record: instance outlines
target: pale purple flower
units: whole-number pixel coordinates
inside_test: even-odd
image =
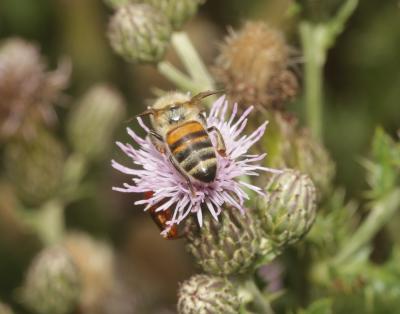
[[[235,104],[229,119],[225,119],[228,109],[228,103],[223,95],[214,103],[207,118],[207,127],[215,126],[219,129],[224,139],[226,147],[226,158],[217,154],[217,161],[218,165],[216,178],[213,182],[208,184],[197,182],[193,182],[195,194],[190,191],[188,184],[169,161],[167,154],[162,154],[157,150],[148,137],[142,138],[128,127],[127,131],[139,148],[135,148],[130,144],[124,144],[117,142],[118,146],[131,158],[135,167],[130,169],[112,160],[112,167],[126,174],[132,175],[133,184],[124,183],[122,187],[113,187],[114,190],[127,193],[138,193],[153,192],[152,198],[144,199],[135,202],[136,205],[145,205],[144,211],[157,204],[161,204],[155,211],[161,211],[173,208],[173,216],[167,225],[179,224],[191,213],[195,213],[201,227],[203,219],[203,209],[207,208],[217,221],[223,204],[234,207],[244,213],[244,201],[249,198],[244,189],[246,188],[262,194],[262,190],[258,187],[242,180],[244,176],[257,176],[259,171],[276,171],[259,165],[259,163],[267,154],[255,155],[248,154],[249,149],[263,136],[268,122],[264,123],[250,135],[242,135],[253,107],[249,108],[239,116],[237,104]],[[139,117],[138,122],[145,131],[150,131]],[[216,146],[216,137],[211,133],[211,140]]]

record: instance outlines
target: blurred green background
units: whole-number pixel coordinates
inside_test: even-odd
[[[367,152],[374,129],[379,125],[394,136],[400,127],[400,3],[394,0],[381,1],[363,0],[335,45],[329,52],[325,72],[324,136],[327,147],[337,164],[337,182],[348,189],[349,197],[361,195],[366,183],[359,159]],[[128,117],[142,110],[151,94],[151,87],[172,88],[157,72],[152,66],[131,66],[124,62],[111,51],[106,36],[106,29],[111,10],[98,0],[0,0],[0,40],[17,36],[37,43],[53,69],[62,55],[71,58],[73,68],[70,86],[66,92],[68,101],[65,106],[56,108],[61,123],[57,130],[61,138],[65,137],[62,125],[74,98],[81,96],[88,87],[99,82],[110,82],[122,92],[128,104]],[[182,243],[164,241],[149,218],[139,210],[133,208],[133,195],[122,195],[111,191],[111,186],[118,185],[122,180],[122,176],[111,169],[109,159],[113,157],[122,160],[122,154],[115,148],[108,158],[92,166],[87,176],[95,183],[97,197],[80,200],[68,206],[66,213],[67,224],[70,228],[88,231],[92,235],[110,241],[123,261],[159,290],[164,299],[160,302],[174,307],[177,282],[188,277],[194,270],[185,254]],[[218,51],[218,42],[226,34],[228,26],[239,27],[246,19],[261,19],[281,28],[286,32],[292,45],[299,49],[296,23],[296,19],[289,19],[286,13],[291,1],[273,0],[209,0],[201,9],[200,14],[185,26],[207,64],[211,65]],[[41,245],[28,234],[17,235],[0,231],[0,297],[7,300],[12,298],[13,290],[17,285],[30,258]],[[124,138],[126,123],[121,125],[115,138]],[[298,112],[302,101],[297,101],[291,109]],[[177,60],[171,51],[168,56],[172,61]],[[4,202],[4,196],[0,194],[0,202]],[[14,245],[19,246],[19,250],[13,250]]]

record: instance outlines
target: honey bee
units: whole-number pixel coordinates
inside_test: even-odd
[[[206,91],[198,94],[190,98],[184,95],[176,93],[172,93],[158,101],[139,116],[149,115],[152,128],[149,134],[151,140],[160,152],[167,154],[171,163],[180,174],[187,182],[193,194],[194,192],[193,182],[210,183],[215,180],[217,171],[217,162],[216,153],[225,156],[226,149],[224,141],[220,131],[215,127],[207,127],[206,122],[205,111],[201,107],[201,99],[219,92],[211,91]],[[216,147],[214,147],[210,138],[210,132],[215,132],[217,141]]]
[[[164,154],[168,154],[169,160],[177,171],[187,182],[192,194],[195,194],[193,182],[210,183],[215,180],[217,171],[217,153],[224,157],[226,150],[224,140],[219,130],[215,127],[207,127],[206,122],[205,112],[200,105],[202,99],[219,92],[206,91],[198,94],[191,98],[187,96],[177,93],[172,93],[166,96],[138,116],[150,115],[151,127],[149,135],[152,142],[159,151]],[[149,212],[156,225],[162,230],[166,230],[166,222],[170,220],[172,216],[171,208],[164,211],[157,212],[158,203],[150,208]],[[168,228],[168,232],[163,237],[167,239],[177,239],[181,237],[178,232],[177,225],[173,225]],[[214,147],[210,138],[209,132],[215,132],[217,141],[217,145]],[[144,197],[150,198],[153,192],[147,192]]]

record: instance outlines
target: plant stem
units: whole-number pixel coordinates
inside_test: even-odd
[[[367,244],[384,225],[391,219],[394,214],[400,207],[400,188],[398,188],[387,194],[384,198],[377,202],[375,204],[367,218],[348,241],[346,246],[342,249],[334,260],[334,264],[338,265],[343,263],[354,254]]]
[[[62,202],[58,199],[54,199],[47,202],[41,208],[35,209],[31,211],[22,210],[19,212],[21,220],[25,222],[29,227],[33,229],[45,245],[52,245],[58,242],[62,239],[65,230],[64,217],[64,206]]]
[[[252,279],[247,279],[245,283],[244,284],[244,288],[252,295],[254,304],[257,309],[258,312],[259,310],[259,313],[268,314],[274,314],[274,312],[270,304],[260,291]]]
[[[158,70],[161,74],[178,87],[184,90],[187,90],[192,92],[193,93],[197,92],[198,88],[197,84],[189,77],[180,71],[176,68],[170,63],[166,61],[163,61],[158,64]]]
[[[305,114],[306,122],[315,138],[322,141],[322,117],[323,97],[322,93],[323,71],[323,67],[325,62],[326,52],[321,45],[319,41],[319,28],[307,22],[303,22],[300,26],[300,31],[305,63],[304,71],[305,81],[305,96],[304,100],[306,113]]]
[[[173,65],[167,61],[163,61],[158,64],[158,71],[165,77],[180,89],[185,91],[189,91],[193,94],[208,90],[214,90],[214,81],[196,50],[185,32],[175,32],[172,37],[172,44],[176,52],[189,75],[183,73]],[[216,98],[211,96],[203,100],[210,106]]]
[[[205,90],[210,90],[214,89],[214,82],[202,60],[197,52],[188,36],[185,32],[175,32],[172,37],[172,44],[177,53],[193,81],[197,83],[200,88],[199,92]]]
[[[322,23],[313,23],[309,21],[303,21],[300,25],[300,34],[305,62],[304,68],[305,84],[305,95],[304,99],[305,105],[305,114],[306,122],[315,138],[322,141],[323,132],[322,128],[323,122],[323,69],[326,61],[326,57],[328,49],[333,46],[338,36],[343,30],[348,19],[352,14],[357,6],[359,0],[346,0],[336,15],[329,21]]]

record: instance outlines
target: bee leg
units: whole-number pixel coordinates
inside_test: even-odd
[[[186,181],[191,192],[192,196],[196,195],[195,194],[195,190],[188,176],[181,170],[172,157],[173,156],[169,156],[169,159],[172,164],[174,167]]]
[[[223,157],[226,157],[226,148],[224,140],[221,133],[217,127],[213,126],[207,129],[208,132],[215,132],[217,136],[217,150],[219,154]]]
[[[157,133],[154,131],[150,131],[149,133],[150,139],[152,143],[160,153],[164,154],[166,151],[164,142],[162,136]]]

